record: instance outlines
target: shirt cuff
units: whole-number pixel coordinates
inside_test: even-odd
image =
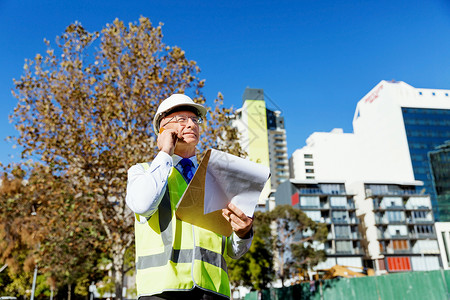
[[[236,242],[245,241],[251,240],[253,237],[253,226],[250,231],[242,238],[241,238],[234,232],[233,231],[234,236],[235,237],[233,237]]]
[[[156,156],[154,160],[152,161],[150,169],[146,171],[150,172],[150,173],[155,171],[158,167],[163,166],[169,169],[170,170],[173,166],[173,160],[171,156],[165,152],[161,151],[156,155]]]

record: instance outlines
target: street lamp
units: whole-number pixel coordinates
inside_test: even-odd
[[[37,265],[36,263],[34,271],[32,287],[30,300],[34,300],[34,296],[36,283],[37,271]],[[32,205],[32,211],[31,215],[34,216],[38,215],[37,214],[34,205]],[[38,248],[40,247],[38,244]]]

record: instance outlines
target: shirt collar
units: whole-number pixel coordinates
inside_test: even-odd
[[[181,161],[182,157],[175,154],[173,154],[172,157],[173,162],[173,166],[175,166]],[[195,155],[191,157],[188,158],[193,162],[195,168],[199,167],[198,166],[198,164],[196,156]]]

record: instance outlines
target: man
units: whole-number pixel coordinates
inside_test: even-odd
[[[193,225],[176,218],[175,212],[176,206],[198,166],[196,158],[196,146],[199,141],[199,126],[207,110],[201,105],[195,103],[186,95],[174,94],[161,103],[153,120],[153,128],[158,135],[157,144],[160,151],[152,162],[134,165],[128,171],[127,204],[135,214],[136,270],[137,292],[140,300],[166,299],[229,299],[230,291],[225,255],[236,259],[243,255],[250,248],[252,237],[252,218],[248,217],[238,208],[232,204],[222,211],[222,215],[231,225],[234,233],[228,238],[205,229]]]

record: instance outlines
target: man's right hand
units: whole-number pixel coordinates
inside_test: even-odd
[[[158,136],[157,141],[157,145],[160,151],[164,151],[165,152],[171,156],[173,155],[174,151],[178,138],[178,132],[173,129],[163,129]]]

